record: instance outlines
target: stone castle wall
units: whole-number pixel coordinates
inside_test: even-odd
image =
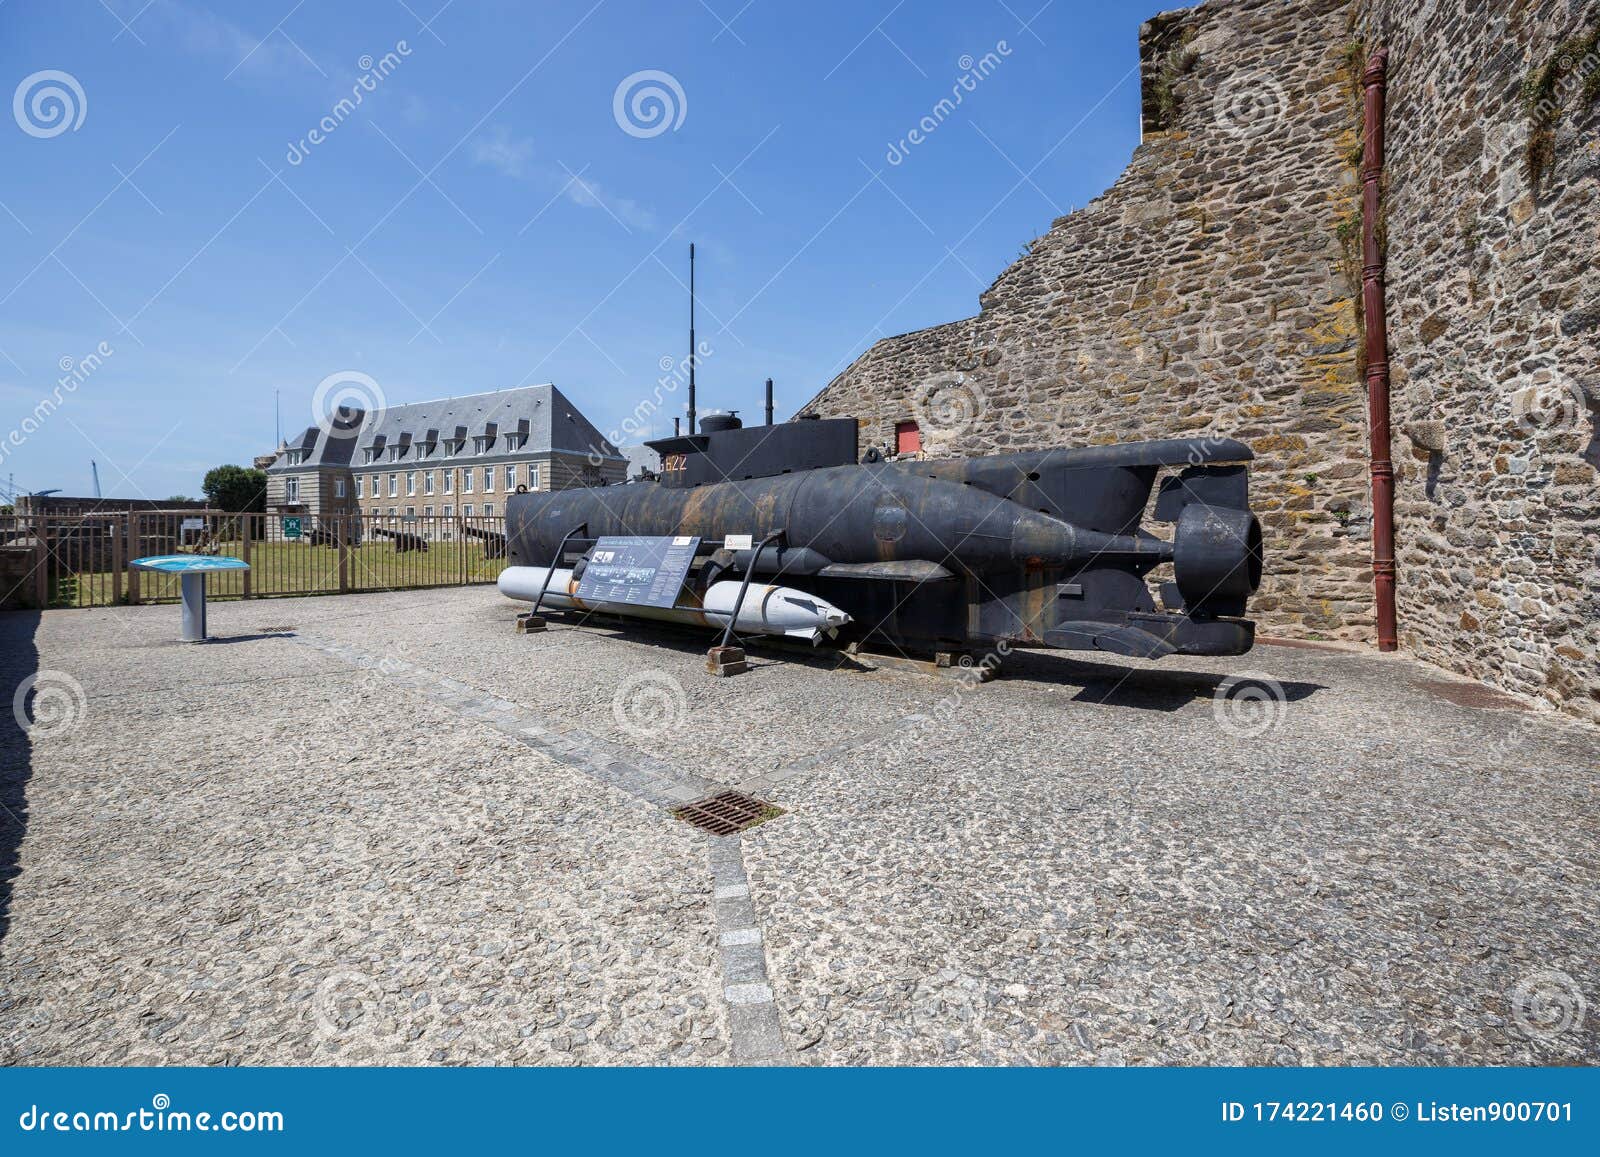
[[[893,442],[896,421],[917,420],[928,454],[945,456],[1208,434],[1240,438],[1257,453],[1252,498],[1270,539],[1270,571],[1252,610],[1266,631],[1332,638],[1365,639],[1372,623],[1368,491],[1364,451],[1365,399],[1358,361],[1358,268],[1350,263],[1359,190],[1352,152],[1358,140],[1359,110],[1349,54],[1351,15],[1345,0],[1236,0],[1158,17],[1141,29],[1146,121],[1144,140],[1115,186],[1082,210],[1060,219],[981,296],[978,316],[879,342],[831,382],[805,410],[863,419],[863,444]]]
[[[1084,210],[1062,219],[981,296],[978,316],[879,342],[825,388],[805,409],[862,418],[864,442],[891,442],[896,421],[918,420],[930,454],[959,454],[1210,433],[1242,438],[1257,451],[1252,498],[1268,533],[1269,573],[1253,609],[1267,633],[1371,641],[1373,619],[1366,417],[1359,315],[1359,71],[1370,48],[1391,48],[1385,212],[1396,467],[1401,644],[1433,662],[1600,721],[1600,344],[1599,80],[1584,91],[1599,21],[1594,0],[1266,0],[1211,0],[1201,7],[1155,18],[1141,30],[1146,138],[1117,184]]]
[[[1600,13],[1600,3],[1564,0],[1487,4],[1466,0],[1383,0],[1365,5],[1364,32],[1391,48],[1386,223],[1397,496],[1398,595],[1402,642],[1421,656],[1514,692],[1541,697],[1600,723],[1600,326]],[[1530,165],[1530,144],[1544,157]]]

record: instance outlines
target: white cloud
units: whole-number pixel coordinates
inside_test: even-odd
[[[630,228],[653,230],[657,223],[654,211],[631,198],[612,194],[593,178],[579,175],[560,165],[535,161],[535,144],[532,138],[516,138],[503,126],[495,126],[472,142],[469,155],[473,163],[488,166],[508,177],[526,181],[561,194],[570,204],[605,211]]]
[[[492,167],[508,177],[521,178],[528,176],[535,143],[529,138],[513,139],[503,126],[492,127],[487,135],[476,138],[472,143],[470,156],[474,163]]]
[[[320,67],[307,58],[287,37],[290,33],[275,34],[263,39],[211,12],[190,7],[172,0],[164,0],[151,11],[159,22],[138,21],[134,29],[149,39],[152,31],[168,37],[184,50],[197,55],[212,56],[243,73],[300,75],[320,71]]]
[[[577,205],[604,209],[629,226],[650,231],[656,227],[656,218],[653,211],[629,198],[613,196],[605,192],[598,182],[588,177],[568,176],[564,191],[568,200]]]

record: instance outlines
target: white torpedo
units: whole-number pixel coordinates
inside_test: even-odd
[[[814,595],[795,589],[751,581],[734,628],[736,632],[797,637],[816,643],[825,634],[831,637],[851,619],[848,614]],[[726,626],[737,601],[741,582],[719,581],[708,587],[702,605],[664,608],[582,600],[576,597],[578,584],[567,567],[553,570],[541,604],[550,608],[596,611],[646,619],[693,624],[721,629]],[[544,585],[548,567],[512,566],[501,571],[497,587],[506,598],[533,603]]]

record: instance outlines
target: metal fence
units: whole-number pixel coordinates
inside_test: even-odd
[[[506,545],[504,517],[230,514],[224,512],[185,510],[60,517],[0,516],[0,554],[8,557],[0,578],[0,606],[71,607],[175,601],[179,596],[179,576],[131,569],[130,560],[155,555],[191,553],[236,557],[248,563],[250,570],[213,573],[207,580],[209,598],[251,598],[409,589],[494,582],[505,565]]]

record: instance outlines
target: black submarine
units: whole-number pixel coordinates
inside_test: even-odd
[[[601,536],[697,536],[702,545],[680,599],[692,606],[714,582],[747,575],[810,593],[849,614],[840,640],[912,654],[963,653],[1005,645],[1108,652],[1152,660],[1175,654],[1222,656],[1246,653],[1255,639],[1246,604],[1261,582],[1263,560],[1262,528],[1248,506],[1249,447],[1228,438],[1172,439],[939,460],[892,459],[875,447],[862,453],[857,419],[806,417],[765,426],[745,427],[734,414],[707,414],[696,430],[646,443],[662,457],[659,476],[625,484],[514,495],[505,507],[509,565],[580,570]],[[1165,538],[1144,528],[1145,518],[1171,528]]]

